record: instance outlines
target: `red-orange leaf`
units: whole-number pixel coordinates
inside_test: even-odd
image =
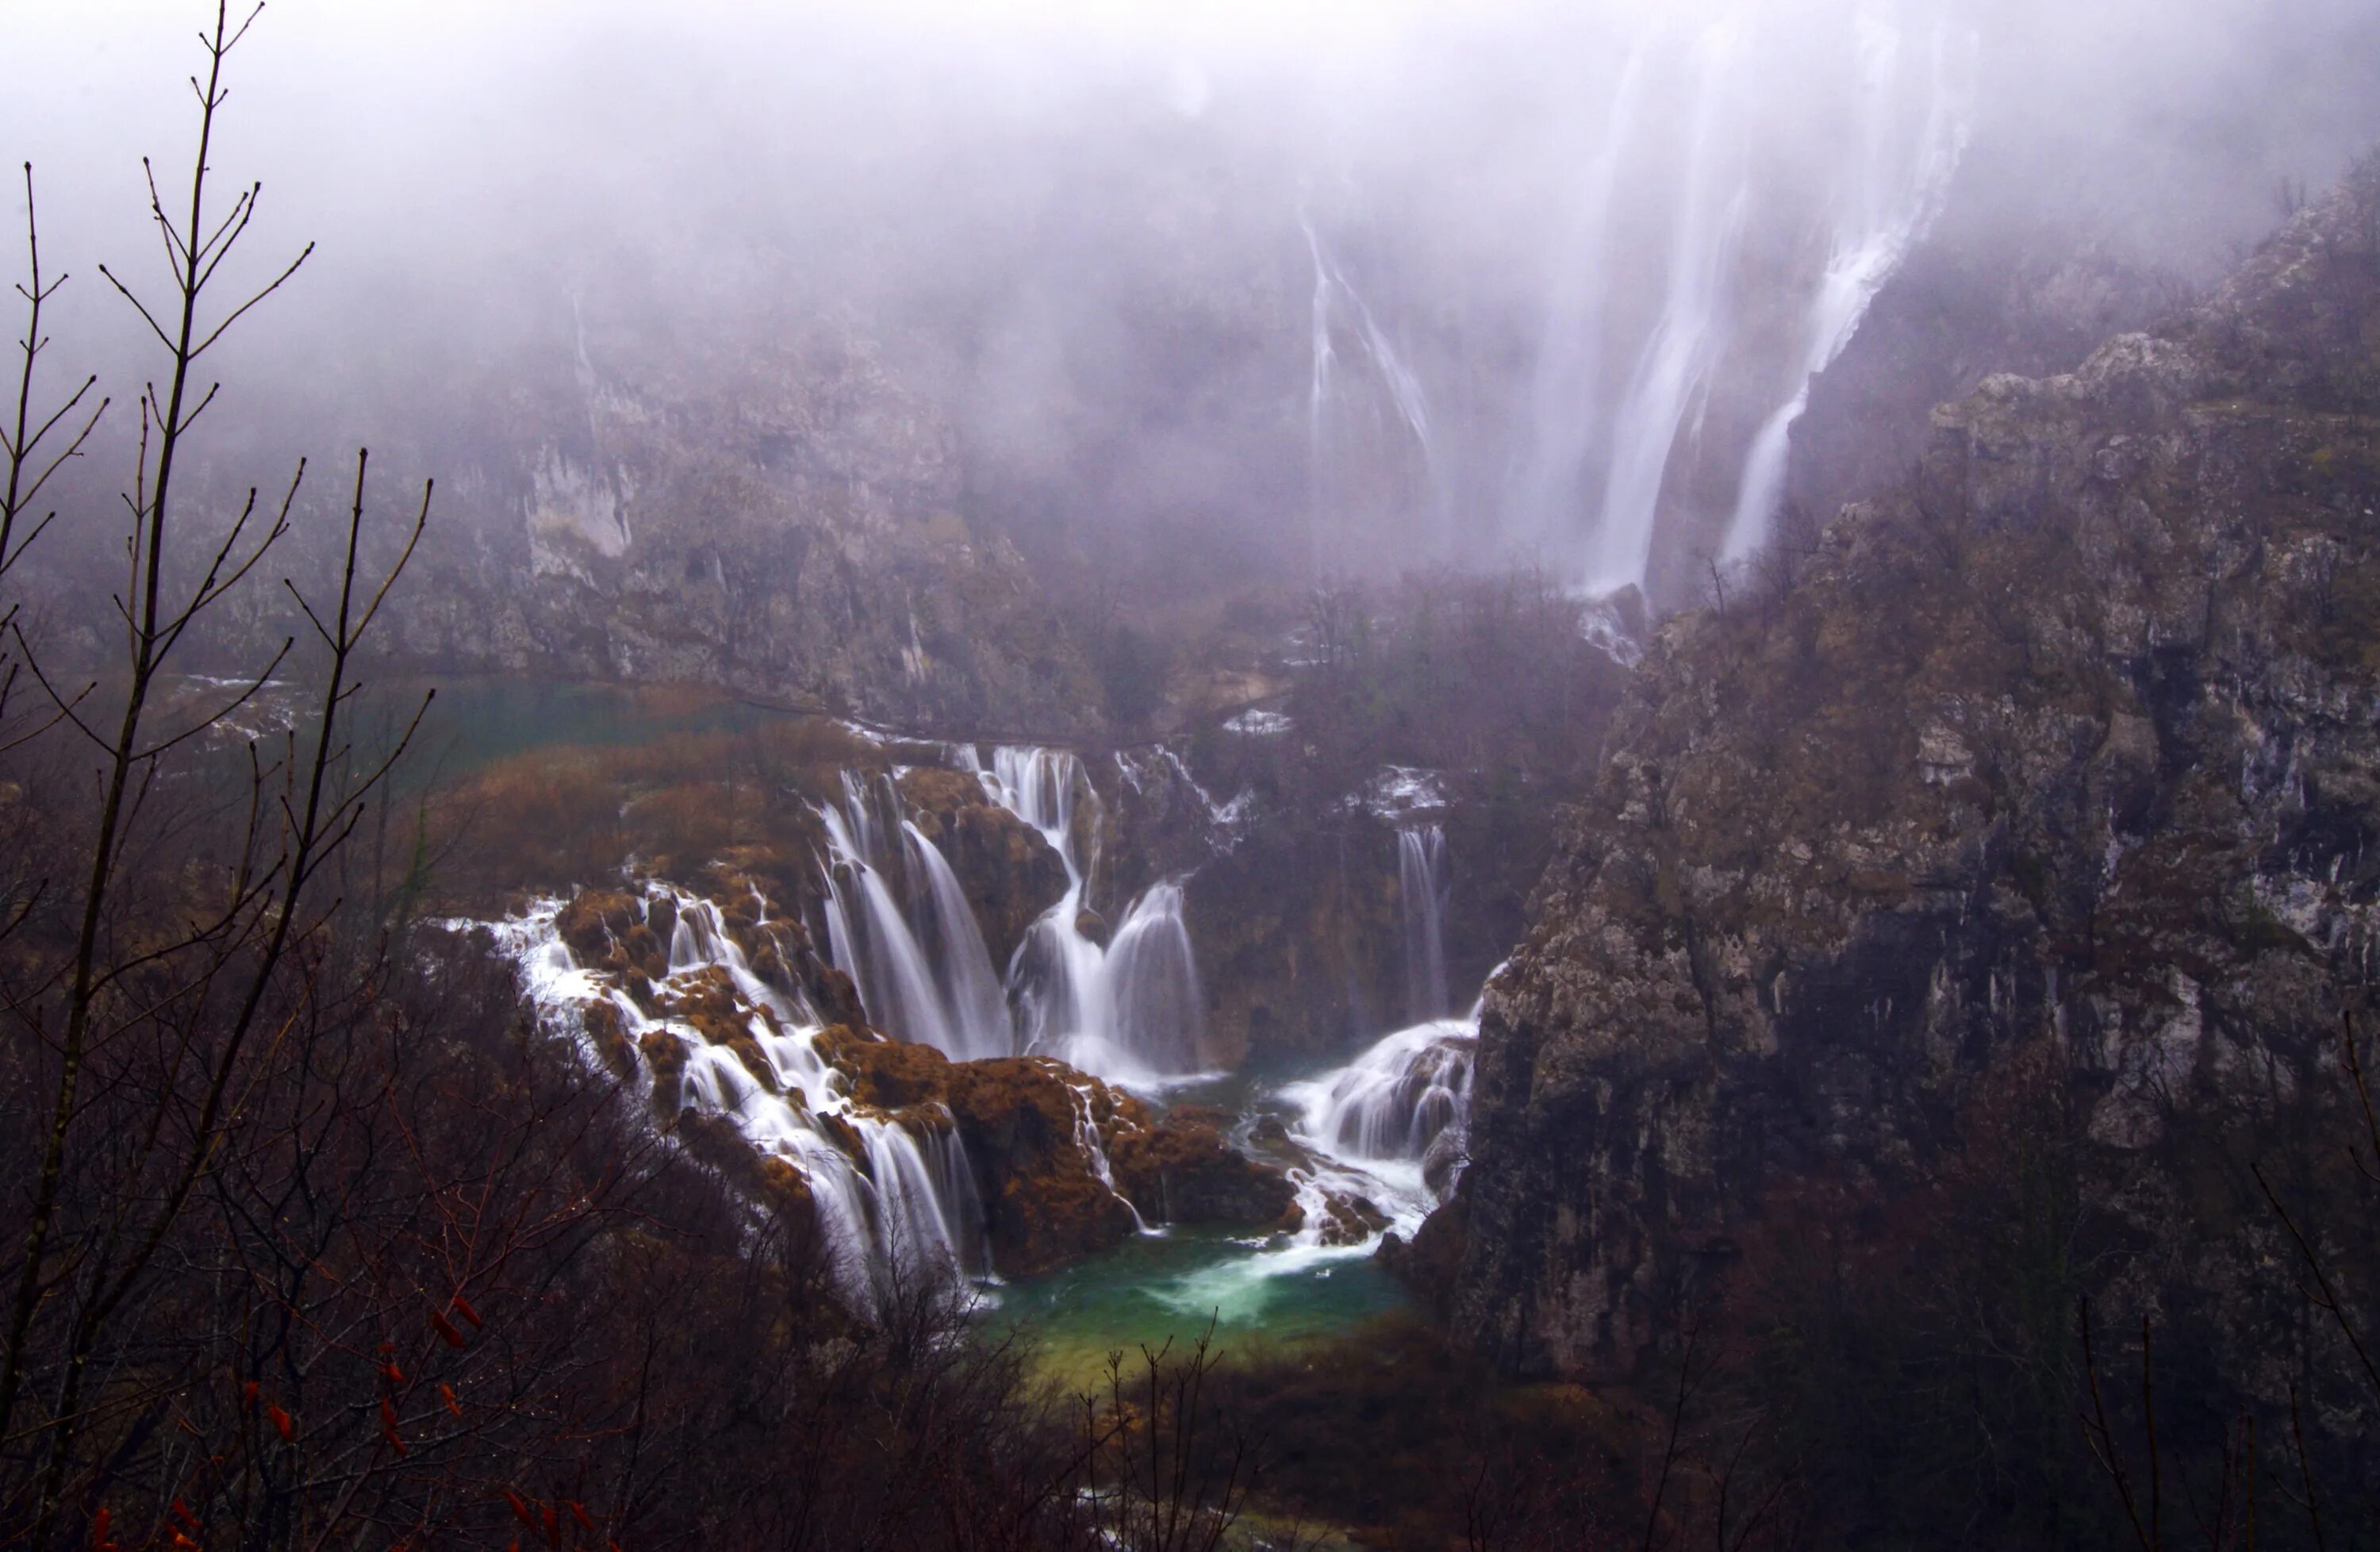
[[[268,1408],[268,1415],[275,1429],[285,1441],[292,1441],[294,1437],[294,1425],[290,1415],[278,1405],[273,1405]]]
[[[451,1385],[442,1383],[439,1388],[442,1398],[448,1410],[459,1419],[462,1415],[458,1401]]]
[[[431,1323],[438,1335],[451,1347],[459,1348],[465,1344],[465,1340],[459,1331],[440,1312],[432,1311],[430,1316]]]
[[[508,1487],[504,1490],[504,1495],[516,1517],[523,1525],[535,1529],[535,1522],[527,1504],[516,1491]]]
[[[594,1529],[594,1524],[582,1504],[574,1500],[568,1504],[569,1511],[581,1526],[590,1531]]]
[[[407,1380],[402,1370],[393,1360],[383,1365],[382,1372],[384,1377],[393,1385],[402,1386]]]
[[[475,1328],[483,1325],[482,1319],[469,1303],[458,1292],[453,1300],[453,1306],[458,1314]]]

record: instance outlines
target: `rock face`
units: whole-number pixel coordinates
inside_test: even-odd
[[[1063,861],[1039,832],[986,796],[981,781],[971,771],[920,767],[905,771],[898,783],[908,812],[929,842],[941,847],[962,884],[995,967],[1004,969],[1031,924],[1064,893],[1067,882]]]
[[[1286,838],[1264,833],[1195,875],[1190,884],[1191,920],[1202,977],[1208,988],[1210,1035],[1230,1061],[1266,1067],[1313,1063],[1405,1022],[1395,835],[1384,825],[1348,820],[1332,831]]]
[[[1962,1145],[1961,1116],[1990,1073],[2042,1059],[2087,1134],[2085,1189],[2154,1259],[2220,1305],[2246,1278],[2247,1236],[2192,1205],[2177,1138],[2225,1134],[2323,1086],[2343,1006],[2368,987],[2380,851],[2380,171],[2369,165],[2344,191],[2309,209],[2207,300],[2149,333],[2119,336],[2060,378],[1997,377],[1935,416],[1932,447],[1911,483],[1841,517],[1809,553],[1779,555],[1720,611],[1674,618],[1654,641],[1591,799],[1569,816],[1525,941],[1486,996],[1467,1172],[1406,1260],[1467,1340],[1524,1372],[1621,1373],[1658,1337],[1680,1286],[1727,1262],[1778,1192],[1823,1177],[1872,1202],[1925,1178]]]
[[[481,421],[466,439],[448,433],[422,453],[460,476],[441,485],[441,522],[395,600],[385,650],[419,668],[653,682],[700,681],[853,714],[952,730],[1015,729],[1056,738],[1096,727],[1099,687],[1012,545],[965,516],[959,441],[945,414],[897,379],[862,332],[819,323],[753,319],[732,333],[714,321],[659,339],[581,332],[573,371],[480,388]]]

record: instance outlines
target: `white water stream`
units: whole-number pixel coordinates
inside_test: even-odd
[[[957,875],[903,810],[896,782],[847,776],[842,802],[823,808],[829,950],[857,985],[872,1023],[964,1060],[1039,1049],[1111,1080],[1158,1092],[1203,1078],[1204,1003],[1176,880],[1155,883],[1132,902],[1104,949],[1086,926],[1100,801],[1070,752],[1005,747],[974,767],[986,793],[1041,833],[1065,862],[1066,891],[1029,930],[1002,989]],[[650,1013],[610,976],[579,964],[560,934],[564,900],[540,900],[501,922],[449,924],[492,931],[548,1025],[568,1036],[591,1071],[605,1069],[589,1020],[601,1007],[638,1053],[639,1090],[652,1100],[651,1038],[673,1040],[683,1059],[675,1106],[727,1119],[758,1153],[785,1160],[807,1181],[843,1287],[865,1301],[903,1273],[987,1279],[985,1208],[955,1124],[904,1123],[854,1105],[848,1078],[820,1055],[819,1013],[756,975],[713,902],[658,882],[636,898],[642,921],[672,915],[665,973],[652,1001],[664,1009],[723,978],[765,1073],[681,1019]],[[1150,1292],[1167,1303],[1241,1305],[1253,1285],[1369,1254],[1386,1229],[1411,1233],[1450,1188],[1460,1162],[1476,1019],[1430,1019],[1386,1037],[1351,1063],[1258,1096],[1257,1110],[1283,1121],[1302,1224]],[[1436,825],[1399,832],[1411,879],[1406,952],[1418,958],[1416,999],[1444,1000],[1445,842]],[[1075,1128],[1089,1168],[1113,1188],[1085,1088]],[[759,930],[768,931],[769,903],[758,901]]]

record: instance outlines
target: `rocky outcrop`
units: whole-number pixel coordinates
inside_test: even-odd
[[[1820,1178],[1871,1204],[1929,1177],[1965,1145],[1970,1105],[1989,1074],[2038,1059],[2085,1135],[2084,1190],[2149,1265],[2243,1323],[2260,1251],[2240,1219],[2190,1185],[2220,1138],[2322,1090],[2342,1010],[2369,987],[2380,864],[2380,176],[2373,169],[2304,214],[2204,302],[2151,333],[2117,337],[2060,378],[1995,377],[1937,415],[1921,474],[1835,523],[1810,553],[1783,552],[1720,610],[1672,619],[1653,642],[1591,798],[1569,816],[1522,946],[1485,998],[1468,1165],[1458,1194],[1405,1255],[1465,1339],[1523,1371],[1625,1372],[1658,1336],[1682,1289],[1728,1265],[1778,1193]]]
[[[1282,1224],[1295,1210],[1295,1189],[1281,1170],[1245,1155],[1231,1145],[1226,1134],[1239,1118],[1225,1110],[1181,1105],[1167,1111],[1161,1123],[1123,1133],[1111,1148],[1116,1188],[1132,1199],[1149,1222],[1174,1224],[1217,1224],[1268,1229]]]
[[[1027,1056],[953,1063],[936,1049],[839,1027],[820,1037],[820,1049],[853,1079],[852,1097],[860,1104],[925,1124],[954,1124],[977,1177],[994,1267],[1005,1276],[1042,1273],[1114,1243],[1148,1222],[1215,1223],[1269,1229],[1288,1211],[1295,1193],[1281,1172],[1234,1152],[1209,1117],[1196,1113],[1159,1118],[1141,1100],[1051,1059]]]
[[[419,457],[443,469],[438,524],[393,600],[382,649],[414,668],[606,680],[713,683],[783,701],[944,730],[1019,729],[1055,738],[1098,727],[1099,685],[1012,545],[968,517],[957,434],[945,412],[891,370],[867,333],[846,321],[749,318],[644,332],[589,323],[497,381],[459,382],[452,390],[476,405],[469,428],[422,429]]]
[[[1137,1228],[1133,1207],[1102,1179],[1099,1153],[1118,1127],[1146,1124],[1136,1102],[1052,1060],[1026,1057],[953,1064],[938,1050],[838,1027],[820,1037],[821,1050],[853,1079],[853,1097],[862,1105],[925,1124],[954,1124],[977,1178],[993,1265],[1005,1276],[1029,1276],[1064,1264],[1130,1236]]]
[[[971,771],[918,766],[902,773],[898,785],[908,813],[929,842],[941,848],[964,889],[995,966],[1005,967],[1032,923],[1063,894],[1068,884],[1063,860],[1038,831],[987,796],[982,782]]]
[[[1395,834],[1387,825],[1357,816],[1342,816],[1330,828],[1301,832],[1274,825],[1197,873],[1189,887],[1190,922],[1209,1002],[1209,1037],[1232,1064],[1292,1068],[1342,1054],[1365,1039],[1406,1022]]]

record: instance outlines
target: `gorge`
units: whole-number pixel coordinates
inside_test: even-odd
[[[2380,18],[2367,5],[1916,0],[1156,7],[1056,0],[836,7],[381,7],[266,19],[200,3],[197,142],[181,173],[126,149],[161,127],[147,0],[0,22],[20,65],[0,133],[25,158],[21,369],[0,412],[0,1541],[35,1547],[946,1547],[951,1552],[2364,1546],[2380,1528],[2380,1127],[2371,1089],[2380,792]],[[257,173],[325,223],[291,265]],[[332,480],[304,460],[370,438]],[[164,250],[144,290],[126,235]]]

